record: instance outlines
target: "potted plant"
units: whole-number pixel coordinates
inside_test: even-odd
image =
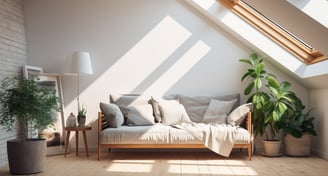
[[[288,116],[292,111],[292,106],[294,94],[288,90],[291,86],[291,84],[287,82],[279,83],[274,75],[269,73],[265,69],[264,58],[260,57],[255,53],[250,55],[250,57],[245,59],[240,59],[240,62],[248,63],[250,67],[247,71],[242,77],[242,82],[247,78],[251,79],[244,91],[244,95],[249,96],[247,102],[252,102],[254,106],[252,117],[253,129],[256,138],[258,135],[263,136],[265,133],[264,146],[264,154],[268,156],[280,156],[280,140],[276,138],[277,135],[282,128],[282,118]]]
[[[12,130],[14,126],[18,123],[22,134],[23,134],[21,138],[10,140],[7,141],[7,150],[10,172],[14,174],[28,174],[42,172],[44,167],[44,161],[46,154],[46,140],[38,138],[28,138],[28,127],[31,131],[42,130],[52,125],[53,121],[53,114],[54,110],[58,110],[58,99],[53,90],[38,87],[35,81],[26,79],[22,77],[8,77],[3,79],[0,86],[0,125],[8,130]]]
[[[246,63],[250,65],[250,67],[247,71],[242,77],[241,81],[245,81],[245,77],[250,79],[248,84],[244,91],[244,95],[249,96],[247,102],[252,102],[254,106],[253,108],[252,117],[252,121],[255,138],[259,135],[261,136],[263,135],[265,131],[264,120],[264,115],[262,111],[263,106],[265,105],[270,98],[268,94],[262,90],[263,84],[264,86],[263,82],[267,80],[264,79],[269,75],[266,71],[264,61],[263,63],[264,58],[260,58],[257,54],[254,53],[249,56],[249,58],[241,59],[238,61]]]
[[[87,111],[85,107],[84,108],[83,104],[81,108],[79,108],[78,113],[77,120],[78,118],[78,126],[85,126],[86,119],[86,115]]]
[[[288,118],[286,121],[284,129],[283,129],[285,133],[286,134],[284,138],[286,155],[293,156],[309,156],[310,154],[310,149],[312,136],[317,136],[317,132],[315,131],[313,123],[314,118],[310,116],[310,110],[309,110],[305,113],[302,111],[306,108],[305,107],[302,102],[298,97],[294,104],[294,112],[292,118]]]
[[[268,93],[271,99],[264,105],[262,110],[264,114],[264,127],[268,127],[268,131],[265,132],[266,138],[264,142],[264,155],[269,156],[281,156],[280,149],[280,145],[281,141],[275,137],[279,134],[279,132],[284,126],[284,119],[289,119],[293,113],[293,104],[295,100],[295,94],[289,90],[291,86],[290,82],[283,81],[285,82],[280,83],[275,79],[269,76],[267,78],[268,82],[266,86],[268,89]]]

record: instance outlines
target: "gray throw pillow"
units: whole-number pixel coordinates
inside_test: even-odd
[[[202,122],[205,123],[226,123],[227,121],[227,113],[228,115],[231,111],[234,105],[237,101],[237,99],[236,99],[229,101],[224,101],[212,99],[211,100],[205,112]]]
[[[252,103],[247,103],[249,104],[245,104],[241,105],[232,111],[229,115],[227,119],[227,123],[232,124],[230,125],[238,126],[242,124],[248,112],[251,112],[253,107]]]
[[[144,126],[156,124],[154,122],[153,110],[151,105],[149,104],[144,104],[146,105],[142,105],[124,106],[120,106],[120,108],[123,114],[126,118],[126,123],[127,125],[136,126]]]
[[[237,101],[234,105],[233,107],[237,107],[235,106],[238,105],[239,101],[239,94],[226,94],[228,95],[208,96],[193,96],[177,95],[177,97],[179,100],[181,104],[183,104],[189,116],[191,121],[196,122],[202,122],[205,112],[212,98],[213,99],[225,101],[230,101],[236,99],[237,99]]]
[[[124,117],[119,107],[115,104],[110,104],[101,102],[100,104],[100,108],[103,114],[104,114],[104,118],[107,123],[108,123],[109,127],[116,128],[120,127],[124,122]]]
[[[162,120],[159,108],[159,102],[152,97],[151,100],[151,104],[153,108],[153,114],[155,118],[155,122],[158,123],[160,123]]]

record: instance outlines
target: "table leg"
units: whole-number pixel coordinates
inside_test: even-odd
[[[87,140],[86,135],[86,131],[83,131],[84,140],[85,146],[87,157],[89,157],[88,150]]]
[[[67,133],[65,147],[65,152],[64,157],[66,157],[67,151],[69,144],[70,130],[68,130]]]
[[[76,156],[78,156],[78,131],[76,131]]]

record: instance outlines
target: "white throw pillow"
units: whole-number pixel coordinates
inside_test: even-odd
[[[212,99],[211,100],[205,112],[202,122],[205,123],[226,123],[227,121],[227,114],[230,113],[237,100],[238,99],[236,99],[229,101],[224,101]]]
[[[161,123],[162,121],[162,115],[159,108],[159,104],[168,103],[179,104],[178,100],[172,99],[166,99],[158,97],[154,97],[152,96],[150,101],[152,105],[153,109],[153,113],[155,118],[155,122],[157,123]]]
[[[247,103],[249,104],[245,104],[241,105],[231,112],[228,117],[227,120],[228,123],[235,126],[238,126],[243,123],[244,120],[248,112],[251,112],[253,107],[252,103]]]
[[[178,124],[183,122],[187,122],[190,123],[191,121],[183,105],[178,103],[172,102],[168,103],[160,103],[159,105],[159,109],[161,113],[162,119],[161,123],[165,125],[173,125]]]

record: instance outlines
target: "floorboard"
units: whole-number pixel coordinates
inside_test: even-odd
[[[269,176],[307,176],[311,175],[320,176],[324,176],[328,175],[328,161],[314,156],[302,158],[285,156],[272,158],[259,155],[254,155],[251,162],[247,160],[246,152],[241,152],[234,151],[229,158],[222,157],[210,152],[144,152],[129,152],[122,151],[109,153],[103,152],[102,160],[98,162],[96,153],[91,153],[89,159],[85,153],[80,153],[77,158],[74,153],[68,154],[65,159],[62,155],[47,157],[46,160],[45,171],[41,173],[31,175],[42,176],[143,176],[147,175],[156,176],[218,176],[228,176],[232,175],[237,176],[256,176],[260,175]],[[6,176],[10,175],[8,166],[0,167],[0,176]]]

